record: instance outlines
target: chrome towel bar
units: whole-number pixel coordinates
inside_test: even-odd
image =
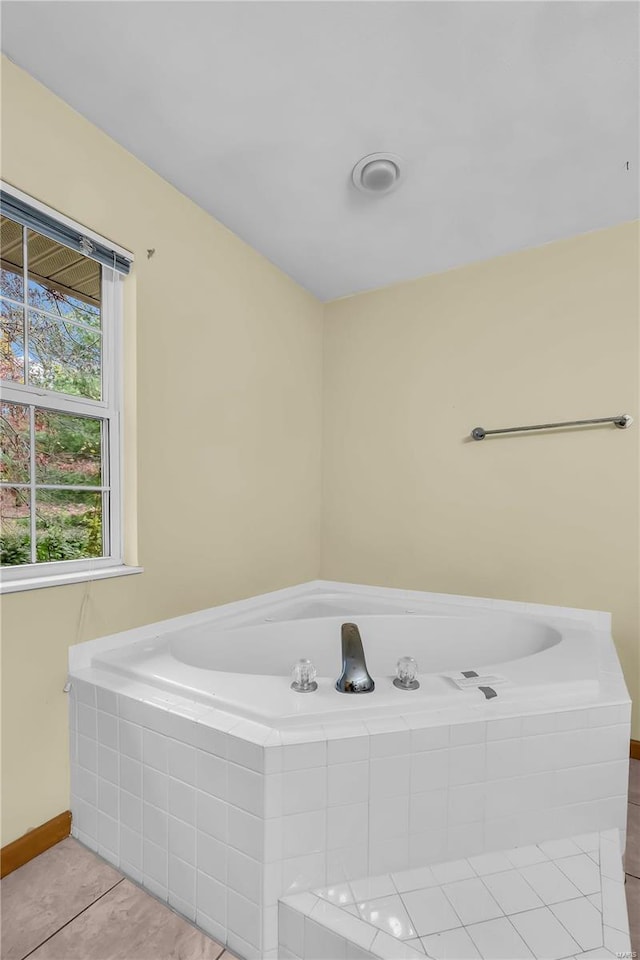
[[[478,441],[483,440],[486,436],[511,433],[568,427],[610,423],[621,429],[628,428],[633,422],[632,417],[626,414],[613,417],[598,418],[539,424],[524,426],[487,430],[481,427],[476,427],[472,430],[470,435],[473,439]]]

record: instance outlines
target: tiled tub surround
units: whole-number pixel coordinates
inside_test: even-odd
[[[543,843],[340,884],[285,898],[279,905],[279,955],[282,960],[365,960],[369,958],[417,960],[426,956],[435,960],[517,960],[632,956],[618,830],[613,830]]]
[[[502,697],[489,701],[459,691],[449,704],[412,711],[410,694],[398,693],[407,710],[371,717],[374,694],[367,697],[371,707],[339,722],[266,725],[90,665],[100,640],[71,649],[72,810],[74,835],[246,959],[277,956],[277,905],[280,897],[358,877],[425,866],[429,864],[611,827],[625,828],[630,707],[605,615],[554,611],[591,620],[597,651],[597,671],[591,688],[567,694],[563,704],[551,695],[537,700]]]

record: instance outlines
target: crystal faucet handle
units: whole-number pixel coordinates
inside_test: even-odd
[[[291,688],[297,692],[311,692],[317,689],[318,684],[315,679],[317,674],[314,664],[308,659],[299,659],[293,666],[291,675],[292,679]]]
[[[396,672],[396,676],[393,681],[394,685],[400,689],[407,690],[413,690],[419,688],[418,673],[419,668],[416,660],[410,656],[400,657],[397,663]]]

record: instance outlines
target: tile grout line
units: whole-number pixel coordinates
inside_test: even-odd
[[[72,923],[79,917],[90,909],[117,886],[127,878],[123,876],[107,890],[66,922],[21,958],[21,960],[26,960],[42,946],[54,937],[62,930]]]

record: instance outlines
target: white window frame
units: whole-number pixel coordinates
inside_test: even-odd
[[[4,593],[141,572],[141,568],[124,565],[124,528],[122,504],[123,485],[122,428],[123,384],[122,379],[123,357],[122,339],[123,298],[122,287],[124,279],[119,272],[102,265],[101,276],[101,353],[102,399],[96,400],[64,394],[29,384],[21,384],[4,380],[0,381],[0,390],[3,402],[27,405],[30,411],[31,425],[31,449],[29,489],[44,487],[35,481],[34,432],[34,407],[102,419],[107,426],[102,432],[101,476],[103,541],[108,547],[108,555],[98,558],[32,563],[2,567],[0,573],[0,593]],[[28,197],[29,204],[68,224],[74,222]],[[35,523],[34,496],[30,495],[31,545],[35,544]],[[73,224],[81,235],[88,235],[105,244],[110,243],[78,224]],[[26,195],[3,184],[3,190],[26,200]],[[13,487],[21,485],[3,480],[2,486]],[[29,268],[25,251],[24,261],[25,271]],[[27,284],[25,275],[25,299],[27,295]],[[29,349],[25,342],[25,355]]]

